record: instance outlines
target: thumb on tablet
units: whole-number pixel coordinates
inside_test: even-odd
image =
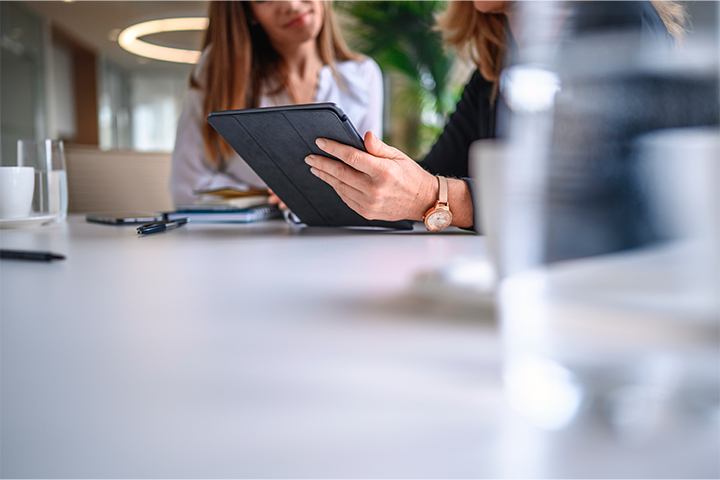
[[[407,156],[395,148],[387,145],[380,140],[370,131],[367,131],[364,142],[366,150],[372,155],[377,157],[394,159]]]
[[[369,154],[380,157],[385,157],[389,156],[389,147],[376,137],[371,131],[367,131],[364,142],[365,146]]]

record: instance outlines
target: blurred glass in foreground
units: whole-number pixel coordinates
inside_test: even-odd
[[[508,403],[524,420],[510,428],[517,441],[536,450],[527,456],[534,460],[522,468],[507,464],[502,476],[570,477],[720,477],[720,258],[720,93],[717,43],[683,47],[696,49],[692,62],[685,61],[682,47],[676,51],[668,35],[661,35],[638,23],[652,6],[645,2],[520,2],[517,13],[526,25],[519,63],[506,68],[501,80],[501,93],[509,109],[509,133],[501,158],[500,188],[494,190],[500,212],[488,233],[497,243],[496,261],[500,276],[499,306],[504,346],[504,380]]]

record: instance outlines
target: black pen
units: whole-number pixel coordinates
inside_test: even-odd
[[[143,225],[137,228],[138,235],[141,235],[161,232],[178,227],[187,223],[189,219],[186,217],[182,217],[184,218],[179,218],[172,221],[162,222],[156,222],[148,224]]]
[[[0,258],[5,259],[27,260],[38,261],[64,260],[66,257],[63,255],[50,252],[27,251],[15,250],[4,250],[0,250]]]

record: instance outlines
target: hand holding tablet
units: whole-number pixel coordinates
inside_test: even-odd
[[[412,229],[412,221],[393,221],[367,220],[348,206],[332,187],[313,174],[304,159],[311,155],[331,156],[316,145],[317,138],[327,139],[365,151],[364,142],[346,115],[333,103],[273,107],[217,112],[212,112],[207,120],[216,130],[300,219],[309,226],[335,226],[380,227],[398,229]]]

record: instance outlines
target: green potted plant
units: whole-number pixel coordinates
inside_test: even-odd
[[[433,29],[436,15],[445,8],[446,1],[358,1],[354,2],[337,2],[337,7],[347,20],[348,41],[353,48],[375,59],[383,71],[386,79],[386,102],[389,106],[390,121],[386,123],[385,140],[418,160],[425,154],[442,130],[447,116],[454,107],[456,96],[451,85],[451,72],[454,59],[443,50],[441,34]]]

